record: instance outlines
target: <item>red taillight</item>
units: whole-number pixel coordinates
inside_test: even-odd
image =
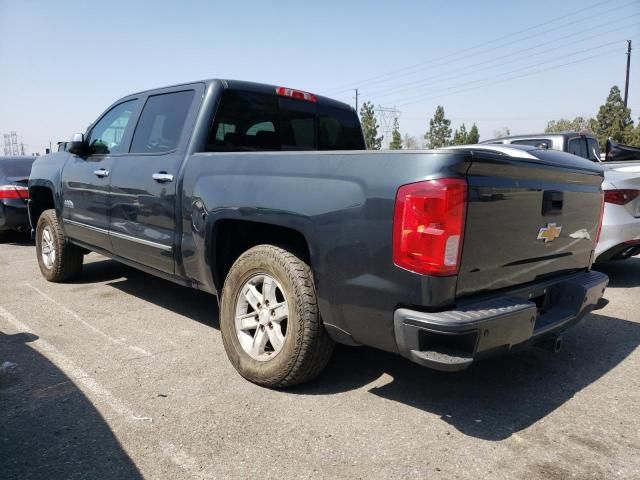
[[[602,196],[599,221],[596,237],[596,241],[595,243],[596,245],[599,241],[603,225],[604,212],[604,208],[606,200],[606,193],[605,191],[605,195]]]
[[[624,189],[619,190],[605,190],[605,202],[614,204],[619,205],[624,205],[632,201],[637,198],[640,194],[640,190]]]
[[[276,90],[277,95],[302,100],[308,101],[314,103],[318,102],[316,96],[310,93],[302,91],[292,89],[284,87],[277,87]]]
[[[14,185],[0,185],[0,199],[29,199],[29,192],[27,187]]]
[[[400,267],[421,274],[440,276],[455,275],[459,271],[460,256],[463,239],[466,210],[467,184],[465,180],[454,178],[427,181],[401,186],[396,195],[393,229],[393,262]]]

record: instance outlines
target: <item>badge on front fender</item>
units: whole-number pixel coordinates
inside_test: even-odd
[[[544,240],[545,243],[548,243],[558,238],[562,230],[562,226],[557,226],[556,223],[550,223],[545,227],[540,228],[537,238],[539,240]]]

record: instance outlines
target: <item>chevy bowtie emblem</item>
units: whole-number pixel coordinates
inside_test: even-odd
[[[559,237],[562,229],[562,225],[558,227],[555,223],[549,223],[546,227],[542,227],[539,231],[537,239],[540,240],[544,240],[545,244],[552,241]]]

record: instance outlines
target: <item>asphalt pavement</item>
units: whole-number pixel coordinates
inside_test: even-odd
[[[466,371],[454,374],[430,371],[391,354],[362,347],[338,347],[328,369],[315,382],[283,392],[258,387],[242,379],[227,361],[220,336],[215,298],[142,273],[95,254],[87,255],[83,275],[73,283],[51,284],[41,278],[32,244],[18,236],[0,244],[0,478],[8,479],[302,479],[306,478],[527,479],[639,479],[640,471],[640,257],[599,268],[612,278],[606,297],[612,302],[566,334],[563,351],[555,354],[539,348],[479,363]]]

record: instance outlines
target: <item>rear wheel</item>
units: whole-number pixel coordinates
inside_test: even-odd
[[[241,375],[254,383],[271,388],[283,388],[311,380],[321,372],[328,362],[332,353],[334,344],[322,325],[317,305],[311,270],[305,262],[287,250],[271,245],[259,245],[242,254],[232,267],[226,279],[222,294],[220,322],[223,342],[230,361]]]
[[[55,210],[51,209],[43,212],[38,221],[36,231],[36,252],[39,266],[42,274],[48,281],[55,282],[61,282],[72,278],[81,273],[83,261],[83,256],[81,248],[68,242],[65,236],[57,217]]]

